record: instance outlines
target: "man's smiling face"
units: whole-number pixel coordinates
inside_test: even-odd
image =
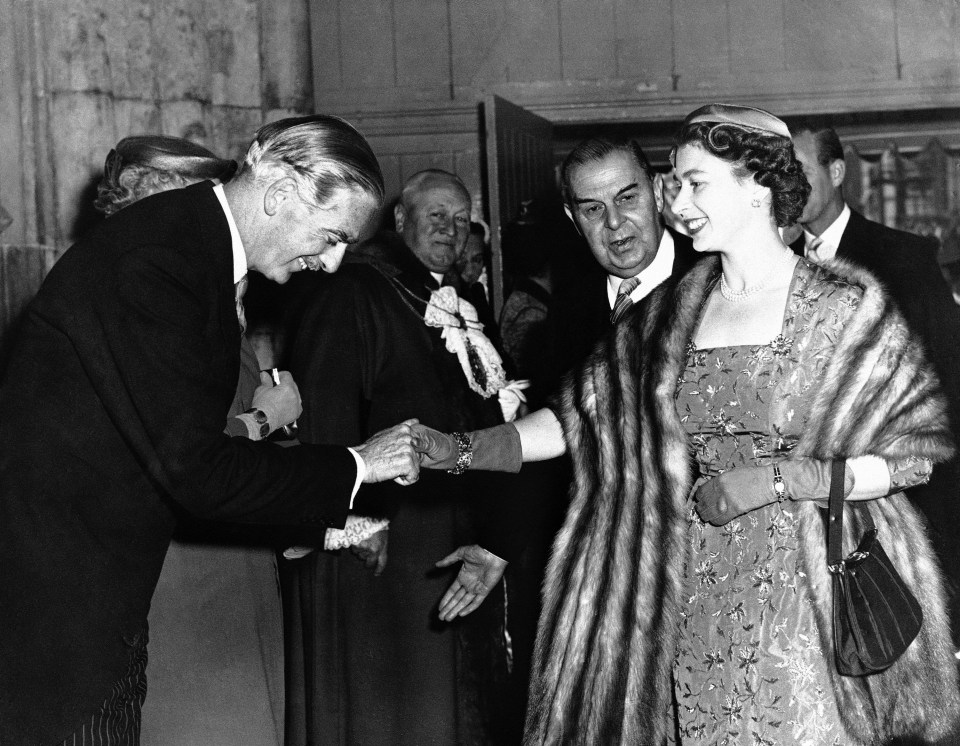
[[[398,229],[407,245],[425,267],[434,272],[443,274],[450,269],[465,248],[470,228],[470,197],[456,182],[435,178],[429,181],[411,197],[408,205],[399,207],[397,214]]]

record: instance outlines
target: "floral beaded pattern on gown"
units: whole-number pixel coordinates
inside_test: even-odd
[[[688,559],[681,598],[681,621],[674,674],[676,728],[670,743],[827,745],[846,742],[826,670],[830,664],[819,647],[812,607],[798,587],[798,525],[790,502],[767,505],[718,528],[700,521],[691,503]],[[691,446],[701,477],[715,476],[728,469],[772,463],[782,459],[796,443],[807,418],[804,393],[824,373],[837,332],[856,307],[857,295],[841,291],[832,318],[813,317],[814,307],[806,288],[810,273],[795,271],[780,334],[768,344],[696,349],[691,342],[677,392],[677,410],[691,440]],[[811,324],[821,325],[818,344],[796,350],[792,333]]]

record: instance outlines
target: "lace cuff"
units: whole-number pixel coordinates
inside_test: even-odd
[[[343,529],[326,529],[323,549],[329,551],[348,548],[356,545],[376,533],[389,528],[389,520],[366,517],[351,514],[347,516]],[[289,560],[300,559],[314,551],[316,547],[304,546],[294,546],[286,549],[283,553],[283,557]]]
[[[337,550],[354,546],[380,531],[388,528],[390,520],[348,514],[344,529],[326,529],[324,544],[324,550]]]

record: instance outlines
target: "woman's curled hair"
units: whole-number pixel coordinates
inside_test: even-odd
[[[796,157],[791,140],[785,136],[724,123],[696,122],[682,127],[677,136],[672,161],[680,145],[697,144],[716,157],[732,163],[733,172],[740,180],[751,176],[755,182],[770,189],[772,197],[772,209],[777,226],[781,227],[795,223],[799,219],[808,198],[811,188]]]
[[[236,170],[236,162],[229,160],[221,159],[205,148],[185,139],[160,135],[138,135],[124,138],[109,153],[105,161],[103,177],[98,185],[94,207],[108,216],[148,195],[207,179],[228,180]]]

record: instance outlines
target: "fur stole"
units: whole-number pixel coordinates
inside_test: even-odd
[[[686,561],[687,498],[693,480],[688,439],[676,411],[675,390],[702,306],[719,273],[719,259],[707,259],[697,264],[682,280],[659,287],[604,339],[576,373],[565,378],[556,407],[575,466],[570,509],[555,542],[544,585],[544,600],[536,647],[525,739],[526,744],[659,744],[665,739],[672,693],[671,672],[676,650],[680,590]],[[794,455],[826,459],[871,454],[887,457],[919,455],[941,462],[953,449],[937,384],[880,285],[866,272],[836,261],[827,270],[801,260],[797,273],[806,273],[805,302],[813,304],[815,322],[795,327],[794,355],[827,353],[823,374],[805,384],[804,395],[813,397],[812,415]],[[900,733],[934,738],[948,731],[960,711],[956,676],[939,573],[919,517],[901,494],[869,503],[885,549],[923,605],[925,620],[920,637],[891,670],[862,680],[831,675],[832,685],[851,740],[864,744],[881,743]],[[832,663],[830,577],[826,569],[825,538],[820,511],[813,502],[799,503],[802,536],[800,562],[805,569],[804,590],[815,604],[820,643]],[[856,305],[839,339],[827,339],[815,318],[833,312],[839,296]],[[859,507],[847,506],[848,533],[859,535]]]

